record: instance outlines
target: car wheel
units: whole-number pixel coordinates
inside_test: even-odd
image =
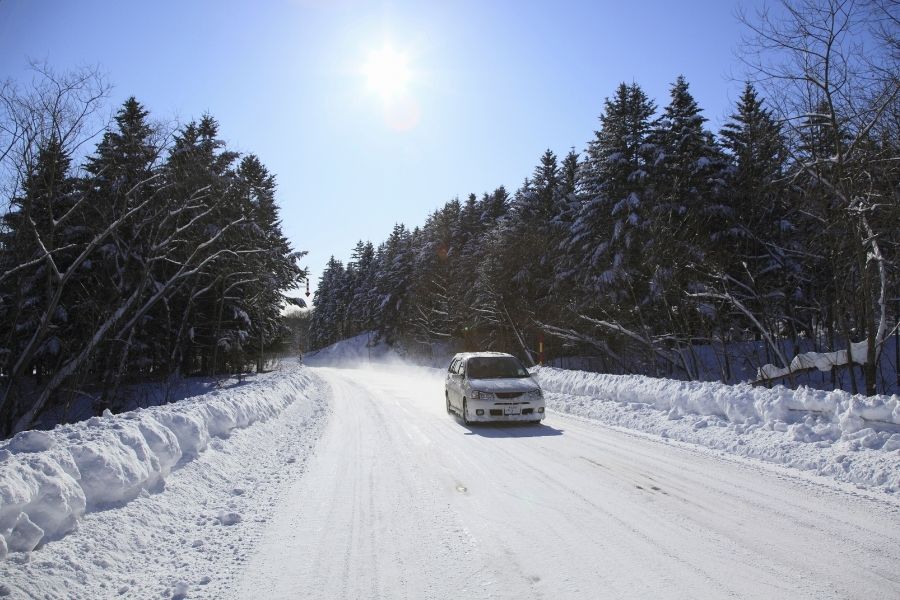
[[[467,415],[467,401],[464,397],[463,399],[462,414],[463,421],[465,425],[469,425],[471,423],[470,422]]]

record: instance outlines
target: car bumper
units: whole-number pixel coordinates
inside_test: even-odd
[[[543,402],[531,402],[518,404],[508,403],[499,403],[492,401],[469,401],[467,405],[468,409],[468,421],[473,422],[529,422],[545,419],[545,406]],[[519,414],[508,414],[509,408],[517,409]]]

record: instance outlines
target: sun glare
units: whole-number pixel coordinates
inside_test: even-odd
[[[386,103],[393,102],[405,94],[412,77],[409,60],[406,54],[386,44],[379,49],[369,53],[364,64],[363,69],[368,88],[375,93]]]

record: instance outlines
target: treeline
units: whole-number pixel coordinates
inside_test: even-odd
[[[96,413],[115,407],[127,383],[196,374],[235,373],[261,364],[262,352],[281,337],[282,292],[306,275],[281,230],[275,196],[275,179],[257,157],[230,151],[219,137],[217,120],[208,115],[171,133],[149,119],[148,111],[133,97],[124,102],[93,151],[77,165],[75,158],[90,138],[91,116],[102,110],[105,86],[93,70],[61,75],[39,67],[39,82],[25,92],[8,83],[2,88],[3,162],[8,205],[0,224],[0,435],[26,429],[49,411],[63,419],[67,408],[89,398]]]
[[[583,152],[560,157],[546,150],[530,177],[511,195],[504,189],[448,202],[412,231],[399,223],[381,245],[359,242],[347,266],[332,258],[319,282],[310,335],[315,347],[371,329],[389,342],[425,350],[442,341],[455,348],[506,350],[535,361],[541,336],[545,336],[549,356],[600,356],[603,370],[700,377],[694,354],[701,348],[719,353],[720,378],[733,381],[730,346],[757,341],[768,364],[786,368],[800,351],[831,351],[835,371],[854,361],[861,367],[848,370],[853,392],[892,388],[896,382],[877,379],[878,358],[900,311],[896,265],[900,232],[900,111],[896,31],[885,19],[896,15],[896,6],[877,3],[804,2],[787,6],[787,17],[773,24],[764,19],[752,25],[760,45],[783,39],[777,63],[766,62],[773,82],[771,104],[748,82],[726,125],[716,135],[709,130],[685,79],[678,77],[661,112],[638,84],[621,84],[604,104],[599,127]],[[869,34],[866,54],[840,36]],[[862,341],[866,350],[850,352],[850,343]]]

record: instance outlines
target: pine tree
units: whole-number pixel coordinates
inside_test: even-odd
[[[313,348],[320,348],[344,338],[343,326],[345,317],[345,272],[342,262],[331,256],[319,280],[315,295],[316,302],[310,322],[310,341]]]
[[[551,294],[555,280],[555,264],[564,232],[561,227],[561,217],[568,211],[568,199],[565,193],[565,184],[556,155],[549,148],[542,156],[532,175],[517,192],[513,201],[505,232],[506,255],[503,260],[512,276],[512,293],[520,299],[514,311],[523,322],[529,322],[534,312],[546,308],[554,301]],[[520,248],[527,248],[529,252],[522,252]]]
[[[409,302],[413,279],[413,234],[402,223],[398,223],[384,244],[379,247],[376,260],[375,293],[375,317],[379,325],[379,334],[383,336],[388,343],[393,343],[399,339],[406,326],[406,322],[410,315],[411,307]]]
[[[709,241],[718,233],[713,222],[723,216],[724,210],[718,193],[721,189],[724,164],[724,159],[711,134],[702,126],[706,120],[700,113],[700,109],[690,92],[684,76],[679,76],[671,90],[671,99],[656,127],[655,136],[658,147],[654,176],[657,189],[657,215],[673,227],[688,254],[695,256],[709,249]]]
[[[793,225],[785,197],[788,192],[782,181],[786,166],[787,153],[780,127],[763,104],[752,84],[748,82],[733,114],[720,133],[723,148],[729,153],[731,166],[727,173],[725,197],[730,209],[729,225],[722,238],[717,241],[728,246],[730,252],[716,268],[720,286],[724,286],[729,295],[755,314],[757,320],[774,332],[778,322],[785,323],[793,319],[791,307],[797,304],[800,282],[797,277],[800,268]],[[732,325],[742,323],[741,329],[751,328],[756,337],[761,333],[738,312],[732,319]]]
[[[460,334],[464,299],[457,277],[462,275],[461,257],[468,233],[463,231],[461,224],[462,206],[458,200],[454,199],[432,214],[414,241],[414,272],[411,302],[414,307],[411,318],[416,340],[430,349],[434,342],[449,339]]]
[[[637,84],[628,85],[621,83],[614,98],[606,100],[604,113],[600,116],[601,128],[589,144],[582,176],[582,204],[566,241],[567,254],[576,258],[572,267],[576,279],[594,293],[605,296],[603,303],[616,312],[615,306],[628,298],[633,306],[641,292],[635,291],[647,278],[645,250],[654,243],[648,232],[648,208],[652,200],[652,191],[648,186],[647,175],[652,159],[652,146],[649,142],[650,120],[656,108]]]
[[[231,227],[226,235],[218,236],[216,244],[203,248],[210,255],[218,254],[216,260],[193,277],[177,298],[169,303],[169,312],[180,317],[185,326],[176,328],[177,336],[170,341],[171,354],[182,357],[180,361],[187,372],[217,373],[225,370],[226,355],[241,348],[245,321],[234,309],[229,293],[244,275],[234,254],[218,252],[241,244],[242,235],[237,228]],[[170,210],[178,210],[178,219],[171,225],[177,228],[193,226],[198,235],[220,231],[225,225],[238,222],[242,218],[239,197],[230,188],[233,176],[231,168],[238,154],[225,149],[225,143],[218,138],[218,123],[208,114],[198,122],[191,122],[176,135],[165,169]],[[158,281],[168,280],[178,267],[194,254],[196,246],[185,240],[171,258],[175,264],[162,265],[155,277]]]
[[[247,221],[239,230],[244,234],[240,244],[247,252],[241,256],[242,271],[252,276],[240,288],[240,294],[235,301],[235,306],[249,315],[251,326],[248,333],[257,361],[257,372],[263,370],[263,350],[282,334],[280,322],[283,291],[296,285],[306,274],[295,262],[305,253],[295,253],[281,230],[281,225],[275,200],[275,179],[257,157],[251,154],[242,159],[235,174],[235,185],[243,206],[243,218]]]
[[[371,241],[364,242],[360,240],[352,252],[351,260],[347,268],[349,280],[349,303],[348,310],[351,329],[350,334],[354,335],[361,332],[372,330],[374,326],[372,296],[375,279],[375,250]]]
[[[149,113],[134,97],[129,97],[115,116],[115,126],[108,130],[85,166],[88,176],[82,179],[83,192],[86,198],[81,215],[86,228],[96,234],[115,220],[120,219],[153,196],[159,189],[152,174],[158,153],[153,140],[154,131],[147,121]],[[153,222],[148,220],[130,219],[115,230],[91,261],[89,271],[93,293],[106,298],[106,302],[94,308],[97,314],[95,320],[104,320],[119,302],[139,288],[150,285],[150,274],[146,267],[151,250]],[[130,362],[148,372],[159,359],[160,347],[151,335],[133,333],[124,339],[112,339],[102,345],[98,353],[102,362],[103,381],[99,410],[110,406],[124,371]]]
[[[70,176],[71,159],[55,136],[40,147],[34,165],[23,183],[21,196],[13,199],[12,208],[2,217],[2,254],[0,258],[0,273],[7,275],[0,283],[0,334],[2,338],[0,368],[13,384],[24,373],[36,372],[41,377],[54,368],[66,349],[69,333],[78,329],[78,323],[69,319],[84,303],[84,294],[68,290],[57,302],[52,301],[59,290],[59,275],[67,270],[77,252],[75,246],[84,238],[84,232],[73,220],[72,213],[78,198],[74,180]]]
[[[246,156],[235,169],[236,153],[229,151],[218,137],[218,123],[208,115],[178,132],[164,165],[158,163],[157,133],[149,123],[147,111],[132,97],[117,112],[115,121],[85,163],[82,178],[70,177],[71,159],[60,141],[52,137],[35,149],[35,162],[23,178],[22,192],[11,200],[0,229],[0,364],[5,386],[0,397],[0,433],[30,428],[45,411],[54,410],[61,419],[72,394],[86,390],[100,395],[93,409],[112,408],[124,378],[164,377],[172,372],[242,372],[254,359],[261,369],[264,350],[282,333],[280,310],[282,290],[295,284],[304,273],[295,263],[301,253],[293,252],[281,230],[275,199],[275,179],[255,156]]]
[[[716,261],[715,253],[725,249],[715,243],[727,226],[728,210],[722,203],[723,178],[725,174],[725,160],[711,133],[702,126],[706,120],[690,92],[684,76],[679,76],[671,89],[669,102],[651,137],[656,146],[657,155],[651,173],[655,196],[651,218],[650,233],[655,241],[654,251],[649,258],[654,270],[649,280],[649,300],[656,304],[657,313],[653,320],[658,323],[668,323],[668,329],[686,335],[702,329],[698,320],[710,316],[702,310],[688,310],[685,295],[701,290],[699,281],[707,261]]]
[[[489,268],[499,262],[495,259],[502,253],[499,246],[505,238],[501,224],[506,222],[510,205],[510,196],[502,185],[491,193],[485,193],[477,203],[474,209],[477,214],[472,236],[463,252],[463,267],[466,276],[461,280],[465,286],[464,292],[465,318],[463,322],[463,347],[467,349],[490,348],[504,347],[496,342],[503,335],[504,321],[500,319],[493,286],[501,282],[499,278],[494,278],[492,274],[501,270]],[[502,281],[508,288],[508,280]]]

